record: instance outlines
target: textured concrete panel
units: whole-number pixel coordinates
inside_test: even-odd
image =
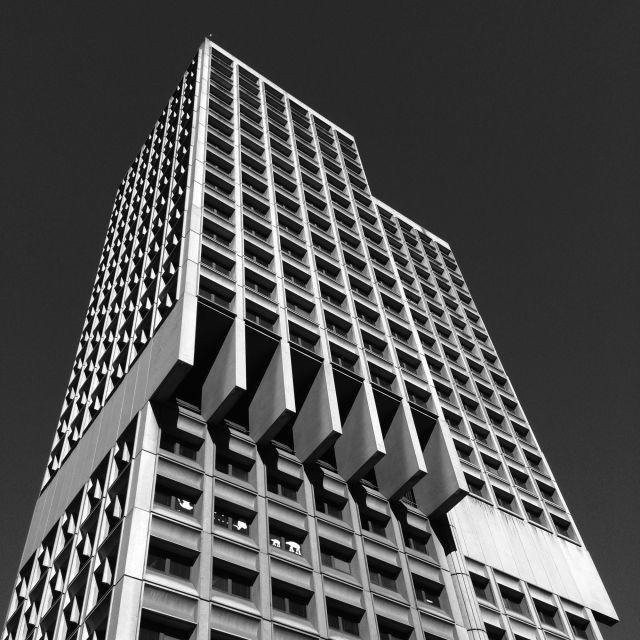
[[[451,511],[452,521],[459,530],[464,541],[464,551],[467,556],[502,572],[516,576],[542,589],[556,593],[567,599],[592,609],[608,619],[617,620],[617,616],[589,553],[586,548],[562,539],[553,534],[478,500],[469,498],[464,500]]]

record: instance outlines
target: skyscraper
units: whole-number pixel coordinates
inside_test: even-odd
[[[81,338],[21,562],[2,640],[313,638],[507,639],[600,638],[596,620],[612,623],[617,617],[498,357],[449,245],[373,196],[353,137],[206,39],[118,189]]]

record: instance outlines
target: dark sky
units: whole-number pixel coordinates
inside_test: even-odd
[[[638,533],[639,363],[638,331],[640,112],[640,4],[614,2],[243,2],[236,1],[199,3],[2,2],[0,9],[3,106],[2,125],[2,379],[3,435],[0,447],[0,542],[0,619],[4,613],[74,356],[115,189],[205,34],[356,136],[373,193],[450,241],[498,350],[623,622],[605,635],[608,640],[632,640],[638,628],[639,537]]]

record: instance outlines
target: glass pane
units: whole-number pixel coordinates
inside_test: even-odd
[[[191,567],[181,561],[174,559],[170,559],[169,564],[169,573],[177,577],[189,580],[191,571]]]
[[[165,567],[165,561],[166,561],[165,557],[159,555],[151,551],[149,551],[147,562],[147,566],[152,569],[160,571],[164,571]]]

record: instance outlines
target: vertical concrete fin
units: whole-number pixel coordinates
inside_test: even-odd
[[[380,459],[385,453],[383,438],[372,389],[369,384],[363,384],[360,389],[343,425],[342,435],[336,444],[335,453],[338,471],[346,481],[356,480],[365,475]]]
[[[238,398],[246,389],[245,331],[241,320],[236,319],[230,329],[202,387],[201,414],[205,421],[218,420],[224,417],[236,402]]]
[[[469,492],[453,443],[449,434],[444,432],[441,422],[437,421],[424,449],[424,456],[427,468],[429,473],[412,488],[419,508],[426,514],[430,516],[446,512],[454,506]]]
[[[405,401],[399,405],[384,439],[386,454],[376,465],[375,469],[377,482],[382,493],[390,500],[400,497],[418,481],[426,475],[427,469],[410,409]]]
[[[250,433],[256,442],[271,438],[290,418],[296,411],[290,350],[288,343],[280,342],[261,380],[249,407],[249,423]]]
[[[310,389],[293,425],[293,434],[297,456],[304,462],[321,454],[324,448],[332,443],[342,432],[339,410],[332,369],[330,364],[324,362],[318,371]]]

